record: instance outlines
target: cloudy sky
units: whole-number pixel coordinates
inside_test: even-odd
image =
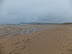
[[[27,22],[42,22],[55,23],[68,22],[72,22],[72,1],[70,0],[0,0],[0,24],[10,23],[8,24],[12,23],[15,24],[13,23]]]

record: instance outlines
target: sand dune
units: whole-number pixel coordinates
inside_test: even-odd
[[[58,26],[58,27],[47,30],[42,30],[35,32],[31,34],[20,35],[16,35],[9,38],[7,37],[1,36],[0,39],[0,54],[72,54],[72,26],[70,25],[63,25],[61,26],[62,25]]]

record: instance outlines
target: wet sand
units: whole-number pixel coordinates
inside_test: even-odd
[[[4,36],[0,36],[0,54],[72,54],[72,25],[58,25],[58,26],[47,30],[47,29],[45,25],[42,27],[46,28],[46,30],[40,30],[35,32],[31,34],[20,35],[20,33],[18,36],[18,33],[11,37],[10,38],[6,37],[5,38],[5,34]],[[13,26],[12,28],[14,28]]]
[[[0,26],[0,36],[10,37],[19,35],[23,35],[30,34],[34,33],[38,31],[48,30],[48,29],[56,27],[56,25],[2,25],[4,26]]]

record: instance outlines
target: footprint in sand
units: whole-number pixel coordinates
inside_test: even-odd
[[[68,38],[66,36],[63,37]]]
[[[20,43],[21,42],[18,42],[13,45],[16,45]]]
[[[26,42],[30,42],[30,39],[27,39]]]
[[[67,49],[67,51],[71,51],[72,53],[72,49]]]
[[[17,46],[16,48],[18,48]]]
[[[8,53],[11,54],[12,54],[12,52]]]
[[[8,54],[11,54],[17,50],[13,50],[13,51]]]
[[[63,54],[65,53],[60,53]]]
[[[31,38],[34,39],[38,36]]]
[[[0,47],[2,48],[6,47],[4,46]]]
[[[70,42],[69,44],[71,44]]]
[[[24,39],[23,41],[25,41]]]
[[[70,46],[65,46],[68,47]]]
[[[39,40],[41,38],[39,37],[36,39]]]
[[[0,45],[4,44],[5,43],[1,43]]]
[[[15,51],[17,50],[13,50],[13,52]]]
[[[25,49],[27,47],[25,46],[24,45],[22,49]]]

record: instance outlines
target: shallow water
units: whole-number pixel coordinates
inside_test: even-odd
[[[33,26],[19,26],[20,27],[16,26],[17,27],[11,28],[12,26],[11,27],[8,26],[8,27],[5,27],[5,26],[4,27],[3,26],[2,27],[0,26],[0,28],[6,28],[5,30],[0,30],[0,36],[10,37],[15,35],[24,35],[24,34],[31,34],[37,31],[47,30],[56,27],[56,25],[48,25],[44,27],[44,25],[42,26],[39,25],[39,26],[33,25]],[[6,33],[6,32],[8,32]],[[6,34],[7,34],[7,35]]]
[[[0,26],[0,28],[5,28],[2,26]]]

